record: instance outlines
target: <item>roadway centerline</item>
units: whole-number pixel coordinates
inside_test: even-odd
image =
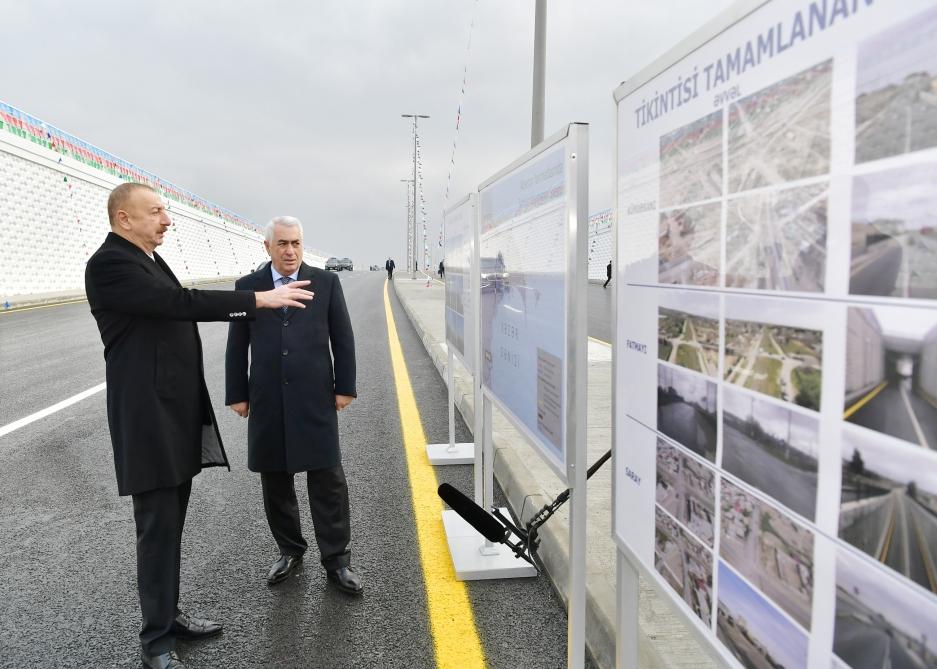
[[[411,384],[389,299],[388,282],[384,281],[384,304],[387,323],[388,339],[399,410],[422,569],[424,577],[430,628],[432,633],[437,666],[446,669],[469,669],[486,666],[483,651],[465,585],[456,579],[449,553],[441,517],[443,506],[437,494],[438,482],[434,471],[427,458],[425,448],[427,441]]]
[[[8,424],[0,428],[0,437],[10,433],[31,423],[53,414],[72,405],[96,394],[106,388],[106,383],[102,383],[75,395],[51,406]]]

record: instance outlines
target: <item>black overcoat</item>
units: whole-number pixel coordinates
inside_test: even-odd
[[[354,337],[338,275],[302,263],[297,278],[312,281],[306,288],[315,294],[305,309],[269,310],[258,313],[255,321],[230,323],[226,359],[226,405],[249,400],[248,439],[248,468],[256,472],[284,471],[293,473],[333,467],[341,464],[335,394],[356,396],[356,371]],[[273,276],[268,265],[236,282],[236,289],[259,290],[274,289]]]
[[[228,465],[204,379],[201,342],[195,321],[227,321],[252,319],[255,314],[255,298],[252,292],[186,290],[181,286],[165,262],[155,253],[153,261],[138,247],[112,232],[87,263],[85,279],[86,293],[104,345],[107,388],[107,410],[119,495],[128,495],[164,487],[177,486],[193,478],[203,467]]]

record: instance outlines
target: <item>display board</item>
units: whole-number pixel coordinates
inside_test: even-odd
[[[742,3],[617,90],[617,290],[615,336],[615,536],[622,551],[643,566],[722,656],[735,665],[749,667],[937,667],[937,31],[936,0],[780,0]]]
[[[474,262],[474,241],[476,206],[476,194],[472,193],[444,213],[445,285],[445,318],[447,343],[470,371],[474,374],[474,352],[475,340],[471,282]]]
[[[567,406],[567,272],[570,243],[567,224],[575,207],[575,183],[570,183],[570,171],[581,168],[576,163],[567,128],[479,187],[480,258],[480,309],[481,382],[485,391],[535,446],[565,482],[567,474],[566,410]]]

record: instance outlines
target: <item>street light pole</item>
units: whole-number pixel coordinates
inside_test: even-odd
[[[405,262],[407,266],[412,266],[412,261],[411,256],[413,244],[412,243],[411,216],[410,211],[411,207],[410,192],[411,184],[415,183],[413,179],[400,179],[400,182],[407,183],[407,231],[406,240],[407,250],[405,256]]]
[[[544,135],[545,80],[545,51],[546,29],[546,0],[536,0],[535,21],[533,80],[532,103],[531,148],[543,141]]]
[[[412,279],[416,279],[417,267],[417,217],[416,211],[417,207],[417,147],[417,131],[418,119],[423,118],[429,118],[429,115],[415,114],[401,114],[401,117],[413,119],[413,137],[414,141],[413,158],[413,187],[414,191],[413,206],[413,237],[412,246],[413,256],[412,260],[413,264],[409,269]]]

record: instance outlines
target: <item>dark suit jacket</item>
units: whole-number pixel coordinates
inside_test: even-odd
[[[181,484],[193,478],[204,466],[228,466],[204,379],[201,344],[195,321],[247,320],[255,316],[255,296],[249,292],[187,290],[182,288],[164,261],[155,253],[156,263],[133,244],[112,232],[88,261],[85,276],[86,293],[104,345],[107,388],[107,409],[119,494],[128,495]]]
[[[306,288],[316,294],[304,309],[290,308],[285,315],[279,309],[260,312],[255,321],[230,323],[226,358],[226,405],[249,400],[248,449],[248,468],[254,472],[284,471],[293,473],[333,467],[341,464],[335,394],[356,396],[355,379],[356,371],[354,337],[338,275],[302,263],[297,278],[313,282]],[[268,266],[236,281],[236,289],[265,290],[274,288],[272,272]]]

